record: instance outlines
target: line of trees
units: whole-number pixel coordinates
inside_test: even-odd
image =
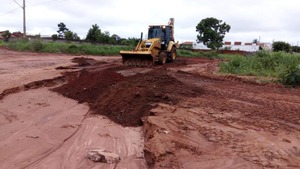
[[[90,42],[93,43],[115,44],[126,45],[136,45],[139,39],[137,38],[126,38],[128,39],[122,38],[116,34],[110,35],[110,32],[108,31],[102,31],[98,25],[96,24],[94,24],[88,31],[87,36],[86,34],[85,40]],[[58,27],[58,29],[57,34],[53,34],[52,37],[53,40],[61,39],[65,39],[70,41],[73,40],[80,40],[80,37],[74,32],[68,29],[66,25],[62,22],[61,22],[57,25]]]
[[[196,28],[196,32],[198,32],[197,39],[198,43],[202,42],[205,45],[213,50],[218,49],[223,46],[223,40],[226,34],[230,31],[231,27],[230,25],[223,21],[212,17],[207,18],[203,19],[197,24]],[[135,46],[139,40],[138,38],[122,38],[116,34],[110,35],[110,31],[102,31],[98,25],[94,24],[88,31],[86,36],[84,40],[94,43],[114,44],[127,45]],[[74,32],[67,28],[67,26],[62,22],[56,25],[58,26],[57,34],[53,34],[52,37],[53,40],[64,39],[68,41],[75,40],[81,40],[77,33]],[[294,52],[300,53],[300,46],[292,46],[286,42],[278,41],[279,42],[274,42],[272,47],[273,51],[277,51]],[[6,31],[1,35],[5,41],[8,41],[12,34],[8,31]],[[257,43],[257,38],[253,42]]]
[[[272,47],[273,51],[277,52],[280,51],[289,52],[293,52],[300,53],[300,47],[298,46],[291,46],[289,43],[281,41],[276,41],[278,42],[273,42],[273,43]]]

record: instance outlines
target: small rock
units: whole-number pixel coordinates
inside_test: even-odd
[[[212,136],[211,135],[208,139],[208,141],[212,142],[216,142],[217,141],[216,137]]]
[[[291,143],[291,141],[287,139],[283,138],[282,137],[282,141],[287,143]]]
[[[169,134],[171,132],[166,130],[165,130],[163,131],[165,134]]]
[[[90,150],[87,154],[87,158],[91,160],[92,161],[96,162],[109,163],[107,164],[117,163],[121,160],[119,155],[113,153],[105,150],[103,149],[93,149],[95,150]]]

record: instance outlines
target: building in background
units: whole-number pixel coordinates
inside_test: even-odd
[[[227,41],[223,43],[225,44],[219,49],[224,50],[241,51],[250,52],[254,52],[258,51],[262,49],[271,50],[272,48],[272,44],[270,43],[252,43],[246,42],[246,43],[238,41],[239,42],[231,42]],[[197,50],[212,50],[206,46],[202,43],[193,42],[192,47],[192,49]]]
[[[184,43],[180,43],[179,46],[180,49],[192,49],[193,47],[193,42],[182,42]]]
[[[9,38],[14,39],[22,38],[23,37],[23,33],[19,32],[15,32],[11,33],[11,37]],[[0,39],[4,39],[2,35],[3,34],[7,31],[0,31]]]

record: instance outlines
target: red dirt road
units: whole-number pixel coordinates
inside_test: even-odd
[[[264,84],[234,76],[216,75],[218,60],[179,58],[175,63],[149,68],[140,68],[122,66],[120,58],[104,59],[94,58],[99,61],[79,68],[64,58],[66,63],[59,66],[78,69],[65,69],[53,70],[56,65],[48,69],[53,79],[58,73],[63,73],[63,79],[61,83],[68,81],[67,83],[49,90],[38,83],[22,90],[16,90],[17,94],[8,94],[14,92],[3,92],[0,103],[2,112],[7,111],[0,124],[1,138],[7,141],[0,141],[0,167],[13,168],[25,168],[23,160],[31,161],[27,167],[66,168],[165,168],[256,168],[300,168],[300,89],[287,89],[280,85]],[[84,155],[89,148],[97,148],[100,146],[121,155],[121,163],[115,166],[94,163],[87,160]],[[64,115],[81,117],[65,122],[61,117],[53,115],[53,111],[45,110],[37,108],[28,112],[23,109],[33,103],[38,106],[48,105],[52,108],[62,112],[68,112],[71,108],[58,106],[63,99],[72,109],[79,109],[71,113]],[[25,138],[28,144],[45,140],[46,145],[36,144],[40,149],[49,151],[46,157],[31,146],[27,148],[16,141],[20,138]],[[40,131],[40,125],[36,130],[33,124],[40,124],[41,119],[45,126],[52,124],[70,130],[71,135],[56,128],[46,127]],[[22,132],[11,131],[11,128],[19,128],[21,123],[25,123],[30,120],[32,125]],[[34,103],[30,98],[38,97],[40,92],[49,95],[48,99]],[[13,99],[19,99],[21,103],[17,104],[26,106],[16,110]],[[79,104],[50,91],[54,91],[84,104]],[[15,152],[12,147],[16,144],[21,147]],[[26,116],[32,112],[40,115]],[[119,146],[104,142],[116,142]],[[31,152],[38,155],[25,156]],[[16,152],[19,160],[14,161]],[[13,55],[22,55],[20,52]],[[6,86],[2,91],[10,87]],[[36,93],[34,97],[29,95]],[[89,112],[87,106],[91,107]]]

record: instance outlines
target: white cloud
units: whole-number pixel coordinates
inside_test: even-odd
[[[201,20],[207,17],[215,17],[224,21],[231,26],[230,32],[226,35],[225,40],[236,41],[251,41],[260,37],[262,41],[271,42],[274,40],[281,40],[296,44],[299,40],[300,36],[298,30],[300,26],[300,20],[297,20],[297,16],[300,16],[300,10],[296,9],[300,6],[300,1],[294,0],[285,1],[273,0],[229,0],[225,1],[213,0],[167,0],[163,1],[157,0],[148,1],[144,0],[76,0],[27,0],[27,29],[29,33],[36,34],[40,33],[50,35],[56,33],[58,22],[64,22],[68,28],[77,33],[84,38],[91,25],[98,24],[102,31],[106,30],[113,34],[117,34],[123,37],[139,37],[142,30],[146,35],[147,26],[151,24],[166,24],[171,16],[175,18],[175,39],[181,41],[195,41],[196,37],[195,27]],[[7,14],[5,13],[19,6],[11,0],[0,0],[0,30],[22,31],[22,10],[19,9]],[[21,3],[23,0],[16,0]]]

